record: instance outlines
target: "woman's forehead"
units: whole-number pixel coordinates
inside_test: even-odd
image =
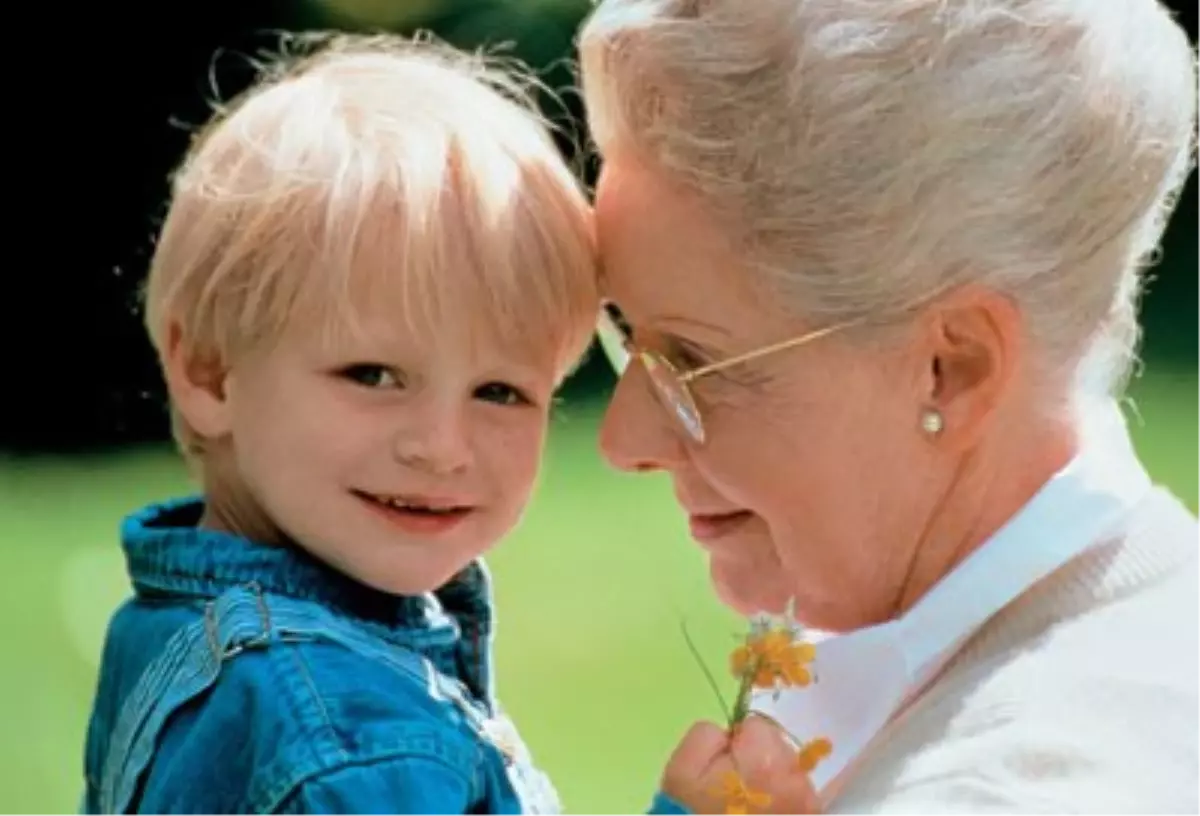
[[[656,175],[638,166],[616,163],[607,167],[597,188],[596,207],[603,296],[617,303],[631,321],[678,319],[718,325],[727,324],[731,313],[762,306],[750,279],[750,272],[715,219],[679,189],[658,181]]]

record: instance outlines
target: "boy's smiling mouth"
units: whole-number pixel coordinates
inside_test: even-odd
[[[412,494],[408,495],[378,494],[352,489],[353,494],[375,513],[406,532],[427,535],[434,535],[448,532],[464,521],[476,508],[448,498]]]

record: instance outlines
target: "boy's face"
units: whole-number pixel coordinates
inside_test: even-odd
[[[397,594],[416,594],[437,588],[504,536],[517,522],[531,494],[541,456],[556,373],[554,354],[509,356],[495,343],[472,349],[426,342],[403,329],[403,321],[367,314],[357,327],[356,337],[331,348],[318,331],[292,331],[273,346],[238,361],[224,380],[221,417],[225,430],[215,455],[222,460],[210,471],[209,500],[212,523],[264,540],[290,539],[339,570],[377,589]]]

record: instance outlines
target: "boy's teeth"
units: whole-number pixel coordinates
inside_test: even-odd
[[[380,497],[381,502],[397,509],[416,510],[433,513],[440,513],[449,512],[455,508],[438,508],[406,502],[400,499],[387,497]]]

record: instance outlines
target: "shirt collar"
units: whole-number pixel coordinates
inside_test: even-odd
[[[483,562],[472,563],[452,581],[435,592],[420,596],[397,596],[372,589],[340,573],[295,547],[263,546],[236,535],[197,526],[203,510],[203,499],[191,497],[153,504],[127,517],[121,526],[122,542],[134,590],[145,595],[171,594],[211,600],[233,586],[255,583],[270,593],[320,603],[341,614],[380,628],[404,641],[419,631],[438,641],[452,642],[467,628],[475,635],[488,635],[492,627],[491,581]]]
[[[832,741],[833,753],[814,770],[811,781],[820,792],[868,745],[910,694],[918,690],[959,647],[991,617],[1041,579],[1116,531],[1131,509],[1153,486],[1135,453],[1116,403],[1087,422],[1078,456],[1054,476],[1008,522],[897,620],[818,640],[814,667],[818,681],[807,688],[757,693],[752,708],[775,718],[802,742],[822,735]]]

